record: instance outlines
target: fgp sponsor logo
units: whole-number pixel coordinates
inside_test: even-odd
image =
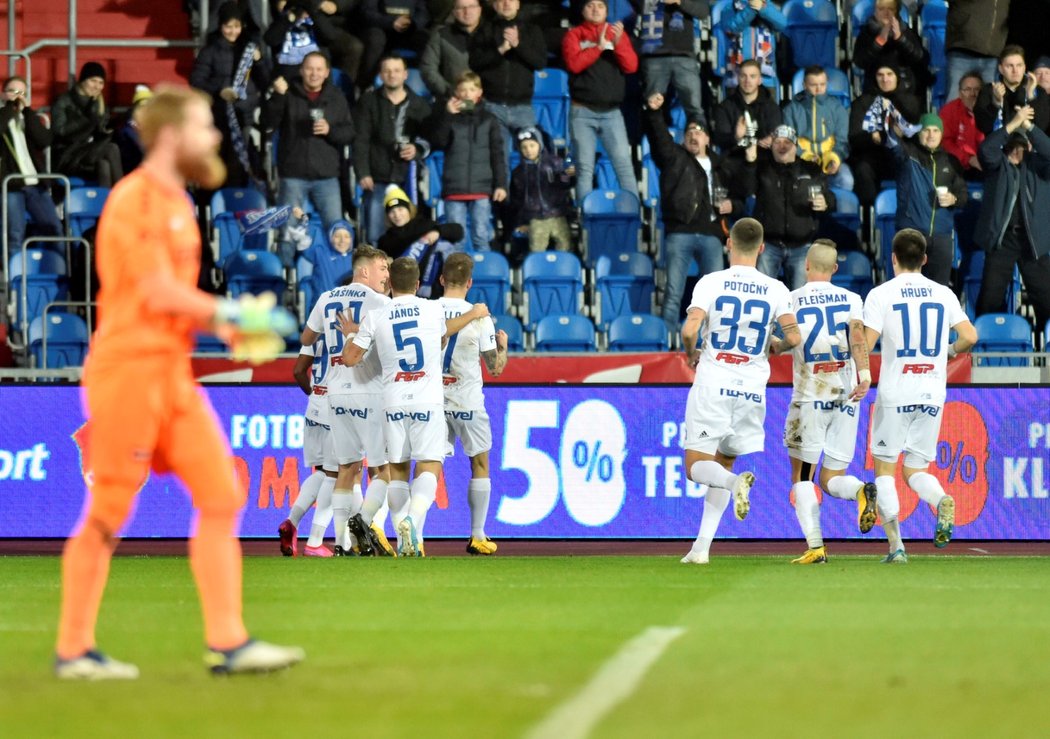
[[[842,361],[829,361],[825,362],[818,362],[813,365],[813,374],[821,374],[836,373],[841,370],[846,366],[846,362]]]
[[[935,405],[915,404],[895,407],[898,414],[922,413],[933,417],[937,417],[940,412],[940,407]]]
[[[11,451],[0,449],[0,480],[25,481],[23,480],[38,481],[46,480],[47,474],[43,464],[51,455],[45,443],[38,443],[31,448],[18,451]]]
[[[923,375],[928,374],[934,371],[935,367],[932,363],[910,363],[904,365],[902,369],[902,375],[907,374]]]
[[[748,362],[749,358],[744,355],[736,354],[729,352],[719,352],[716,356],[716,361],[724,362],[728,364],[735,365],[743,364]]]
[[[337,416],[347,415],[365,420],[368,418],[368,408],[347,408],[339,407],[334,409]]]
[[[454,420],[470,421],[473,420],[474,415],[474,411],[452,411],[446,410],[445,414],[447,418]]]
[[[395,375],[394,382],[414,382],[421,379],[426,375],[426,371],[400,371]]]
[[[386,414],[387,420],[391,422],[396,422],[404,420],[411,420],[421,422],[429,422],[431,417],[431,411],[422,412],[418,411],[412,412],[407,412],[399,411],[394,413],[388,412]]]

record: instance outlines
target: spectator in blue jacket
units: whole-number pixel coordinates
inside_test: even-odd
[[[925,235],[927,240],[927,261],[922,270],[925,276],[941,284],[949,285],[954,253],[954,216],[956,209],[965,205],[968,195],[967,186],[956,158],[940,147],[943,136],[943,123],[936,113],[927,113],[919,119],[920,129],[913,140],[904,139],[902,130],[897,126],[896,135],[888,140],[887,144],[893,151],[897,168],[897,205],[896,230],[907,228],[916,229]]]
[[[776,49],[779,34],[787,29],[787,19],[777,5],[767,0],[733,0],[732,8],[726,10],[720,20],[720,25],[729,35],[729,47],[727,56],[725,86],[732,87],[736,85],[736,70],[743,61],[753,59],[759,61],[763,78],[777,78]]]
[[[827,177],[829,185],[847,190],[853,190],[853,178],[851,170],[845,162],[848,155],[849,119],[848,112],[839,100],[827,94],[828,77],[826,72],[820,65],[806,68],[804,75],[804,89],[784,109],[784,123],[797,131],[799,156],[803,160],[818,163]]]

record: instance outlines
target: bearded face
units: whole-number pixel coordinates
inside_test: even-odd
[[[180,174],[188,181],[197,183],[205,189],[218,189],[225,181],[227,172],[225,165],[218,153],[221,141],[221,135],[214,125],[211,112],[204,100],[187,105],[185,119],[179,129],[176,147],[176,166]]]

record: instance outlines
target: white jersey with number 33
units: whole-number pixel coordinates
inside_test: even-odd
[[[360,325],[354,344],[366,350],[374,344],[382,366],[382,389],[385,407],[390,408],[419,405],[444,405],[442,385],[442,338],[446,332],[444,312],[438,301],[424,300],[411,294],[394,297],[386,307],[369,312]]]
[[[765,275],[753,267],[739,265],[703,276],[694,288],[690,309],[698,308],[706,311],[706,319],[701,333],[703,345],[694,383],[698,386],[764,394],[770,371],[767,354],[772,327],[779,317],[791,313],[789,290],[783,283]]]
[[[878,405],[889,406],[920,404],[943,405],[946,398],[947,356],[950,328],[968,320],[955,295],[949,288],[932,281],[918,273],[904,273],[874,288],[869,294],[864,307],[864,325],[880,333],[882,362],[877,394]]]
[[[496,349],[495,328],[490,317],[473,321],[459,333],[450,337],[444,352],[442,365],[445,401],[448,406],[470,410],[484,410],[483,380],[480,363],[481,353]],[[445,297],[439,300],[446,319],[455,318],[470,311],[474,305],[465,300]]]

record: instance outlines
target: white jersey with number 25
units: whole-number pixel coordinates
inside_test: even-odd
[[[791,293],[792,307],[800,328],[802,342],[793,349],[793,402],[842,400],[854,389],[856,374],[849,344],[849,322],[862,320],[862,301],[859,295],[826,281],[815,281],[806,284]]]

